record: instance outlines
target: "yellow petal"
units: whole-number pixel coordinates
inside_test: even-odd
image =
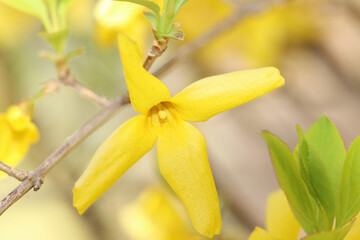
[[[204,121],[217,114],[225,111],[250,101],[275,89],[283,85],[284,84],[284,80],[277,69],[272,67],[250,70],[249,70],[230,73],[206,78],[193,83],[171,99],[171,101],[176,107],[185,120],[197,122],[198,121]]]
[[[120,34],[118,39],[119,47],[121,58],[123,65],[125,77],[129,92],[131,101],[134,108],[137,112],[144,114],[153,106],[163,101],[170,99],[170,94],[168,89],[162,82],[152,75],[145,70],[142,66],[142,62],[143,60],[141,52],[137,42],[136,42],[125,35]]]
[[[158,157],[160,170],[163,176],[184,204],[190,216],[194,228],[200,233],[211,238],[214,234],[219,234],[221,229],[221,217],[217,193],[207,156],[205,139],[198,129],[188,123],[180,120],[177,124],[165,127],[160,132],[158,142]]]
[[[273,236],[277,238],[289,240],[297,240],[299,235],[300,230],[300,226],[293,214],[288,203],[286,196],[282,190],[278,190],[270,195],[268,199],[267,207],[266,220],[266,226],[269,233]]]
[[[36,126],[31,122],[26,122],[24,126],[18,118],[15,118],[15,122],[9,122],[9,118],[8,114],[6,115],[0,115],[0,160],[6,164],[10,166],[16,166],[24,157],[26,155],[31,144],[37,142],[39,138],[39,133]],[[19,128],[23,130],[17,132],[17,129],[14,129],[14,125],[17,127],[22,126]],[[0,176],[6,175],[0,172]]]
[[[26,129],[29,125],[31,122],[31,118],[30,116],[25,114],[22,108],[18,106],[12,106],[8,108],[6,115],[7,116],[7,120],[15,131],[22,131]]]
[[[256,227],[255,229],[250,236],[248,240],[280,240],[276,238],[275,238],[269,234],[269,233],[264,230],[260,228]],[[283,240],[288,240],[286,239],[285,239]]]
[[[40,137],[40,135],[37,127],[34,123],[30,122],[28,125],[26,130],[25,133],[27,140],[29,143],[33,143],[38,142],[38,141]]]
[[[152,148],[156,140],[156,135],[147,127],[147,118],[144,116],[138,116],[129,120],[114,132],[113,135],[108,138],[97,151],[86,170],[75,184],[73,191],[74,199],[73,203],[77,210],[81,214],[94,202],[113,184],[138,160]]]
[[[99,44],[106,46],[112,45],[116,42],[116,38],[119,33],[125,33],[131,36],[140,41],[146,41],[146,35],[151,33],[149,25],[144,18],[142,12],[145,8],[139,5],[127,2],[118,2],[110,0],[103,0],[98,2],[95,8],[96,29],[96,38]]]

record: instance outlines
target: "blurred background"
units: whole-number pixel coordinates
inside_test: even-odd
[[[206,138],[210,162],[221,203],[223,222],[222,234],[215,239],[246,239],[255,226],[264,226],[266,201],[268,194],[279,188],[271,163],[267,147],[258,130],[267,130],[275,134],[293,150],[297,142],[296,124],[306,129],[325,113],[338,127],[347,148],[360,132],[360,0],[300,0],[278,1],[262,9],[244,14],[249,7],[262,1],[240,0],[190,0],[182,10],[177,19],[186,35],[183,42],[171,40],[165,54],[157,60],[150,72],[155,71],[194,41],[222,24],[224,29],[212,39],[208,38],[160,76],[174,95],[192,82],[208,76],[244,69],[271,66],[279,68],[286,81],[285,86],[249,103],[218,115],[203,123],[195,123]],[[161,177],[157,165],[156,150],[152,150],[137,163],[80,217],[72,205],[72,188],[99,146],[117,127],[136,114],[131,106],[125,106],[108,122],[95,132],[82,143],[48,174],[40,191],[28,193],[0,217],[0,239],[107,239],[205,239],[194,232],[184,208]],[[84,0],[73,0],[69,16],[71,33],[67,46],[68,51],[81,47],[86,47],[86,53],[71,60],[69,64],[72,72],[80,82],[102,95],[112,99],[122,95],[126,90],[120,59],[115,41],[116,33],[120,31],[136,31],[143,41],[144,52],[150,47],[153,39],[150,25],[141,14],[135,18],[138,23],[124,27],[111,20],[104,20],[103,16],[108,14],[109,7],[103,7],[106,1]],[[10,105],[31,97],[36,94],[44,82],[57,78],[53,62],[38,56],[39,50],[52,50],[36,33],[42,29],[38,20],[10,8],[0,3],[0,112],[5,112]],[[34,169],[70,135],[101,109],[93,103],[79,96],[73,89],[64,87],[55,95],[39,100],[35,106],[34,121],[39,128],[41,136],[39,143],[33,146],[18,168],[24,170]],[[0,182],[1,198],[5,197],[19,182],[11,178],[2,178]]]

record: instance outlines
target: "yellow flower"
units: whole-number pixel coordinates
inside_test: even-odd
[[[136,201],[125,207],[120,216],[121,223],[124,230],[132,239],[141,240],[153,239],[160,240],[190,240],[201,239],[201,237],[196,235],[189,230],[181,216],[179,210],[168,195],[164,190],[152,187],[145,190]]]
[[[266,225],[267,231],[260,228],[256,227],[254,231],[250,236],[249,240],[297,240],[300,232],[300,226],[299,224],[293,215],[285,195],[282,190],[278,190],[269,196],[266,211]]]
[[[286,197],[282,190],[278,190],[270,195],[268,200],[266,214],[266,224],[267,232],[263,229],[256,227],[251,235],[248,240],[295,240],[299,239],[300,225],[297,221],[292,212]],[[343,240],[356,240],[360,239],[360,214],[349,232]]]
[[[73,191],[74,195],[74,205],[81,214],[98,198],[138,160],[152,148],[157,140],[158,157],[160,172],[184,204],[195,228],[200,233],[210,237],[220,232],[221,226],[221,218],[217,193],[208,160],[205,139],[198,129],[186,121],[192,121],[196,122],[205,121],[215,115],[250,101],[283,85],[284,81],[276,68],[267,68],[237,72],[205,78],[192,84],[176,95],[171,98],[168,88],[159,80],[146,71],[142,66],[142,55],[138,44],[124,35],[119,35],[119,47],[126,80],[132,105],[137,112],[142,114],[129,120],[125,123],[109,137],[97,151],[84,173],[76,183]]]
[[[257,14],[246,17],[233,26],[230,30],[219,36],[201,51],[198,56],[206,65],[219,66],[219,58],[228,65],[227,59],[232,59],[231,67],[243,64],[250,66],[263,66],[277,64],[284,53],[289,47],[315,41],[317,37],[317,21],[319,17],[315,10],[313,1],[296,0],[277,5]],[[113,44],[118,33],[125,33],[132,36],[140,42],[143,47],[151,34],[151,26],[142,13],[144,8],[133,3],[121,2],[113,2],[109,0],[104,0],[99,2],[95,12],[97,27],[96,36],[100,43],[107,45]],[[186,3],[179,13],[176,22],[181,23],[181,28],[185,34],[185,42],[194,40],[231,15],[234,11],[230,5],[221,0],[197,0]],[[163,2],[158,0],[155,3]],[[317,4],[322,2],[318,0]]]
[[[17,165],[20,161],[26,154],[31,144],[37,142],[39,138],[38,130],[34,123],[31,122],[31,117],[25,113],[22,107],[18,106],[11,106],[5,114],[0,114],[0,160],[9,166],[13,166]],[[4,173],[0,173],[0,176],[5,174]]]
[[[145,10],[145,7],[132,3],[126,2],[118,2],[111,0],[100,0],[97,4],[94,11],[95,19],[95,36],[98,43],[103,46],[110,46],[116,43],[117,34],[121,33],[125,33],[133,37],[139,41],[141,40],[143,44],[146,42],[148,36],[150,36],[152,27],[150,23],[146,20],[143,14],[143,10]],[[157,0],[152,2],[154,2],[161,5],[162,0]]]
[[[315,41],[318,37],[316,16],[314,13],[314,3],[309,3],[305,1],[290,1],[271,8],[261,13],[255,15],[251,15],[243,19],[230,30],[220,36],[214,41],[210,43],[208,47],[201,51],[200,56],[202,61],[210,60],[215,67],[217,63],[217,58],[213,58],[214,55],[223,58],[228,58],[237,59],[236,63],[245,63],[251,66],[264,66],[270,64],[278,64],[281,57],[288,48]],[[183,28],[186,34],[188,26],[195,27],[184,23]]]

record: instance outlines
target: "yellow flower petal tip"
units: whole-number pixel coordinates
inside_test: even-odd
[[[165,84],[145,70],[142,65],[143,57],[140,48],[138,44],[135,40],[124,34],[119,34],[118,38],[118,42],[119,50],[124,70],[125,79],[127,84],[132,105],[137,112],[144,114],[148,112],[150,108],[158,104],[158,103],[166,101],[170,99],[170,93],[168,89]]]
[[[224,74],[210,77],[197,81],[190,85],[172,98],[171,101],[176,107],[185,120],[194,122],[205,121],[215,115],[246,103],[271,91],[284,85],[284,79],[280,74],[279,70],[273,67],[247,70]]]
[[[279,240],[276,238],[272,237],[269,233],[262,229],[258,227],[256,227],[254,231],[252,233],[248,239],[249,240]]]
[[[81,215],[86,211],[88,207],[84,200],[86,198],[82,198],[79,188],[78,188],[75,186],[72,192],[73,192],[73,205],[77,210],[77,212]]]
[[[85,171],[75,184],[73,191],[73,204],[81,214],[118,180],[131,166],[151,149],[152,149],[156,141],[156,136],[148,127],[148,120],[145,116],[141,115],[129,120],[119,127],[100,147],[96,152],[93,158]]]

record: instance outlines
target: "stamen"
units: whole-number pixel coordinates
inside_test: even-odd
[[[159,111],[158,114],[161,120],[165,120],[167,117],[167,113],[164,111]]]

